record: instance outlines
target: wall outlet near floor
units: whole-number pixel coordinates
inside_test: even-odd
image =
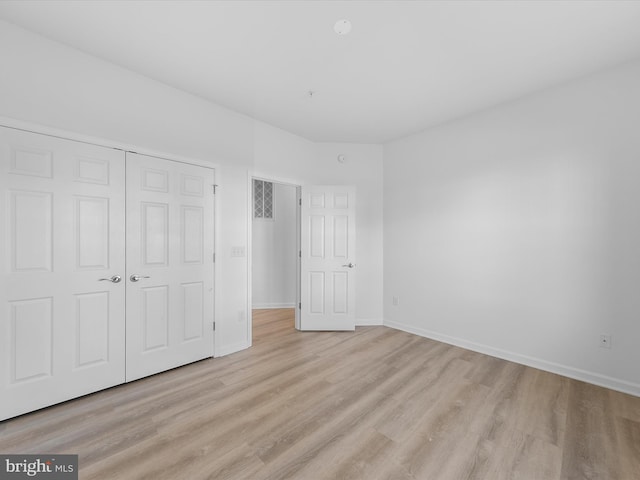
[[[607,334],[601,334],[600,337],[600,347],[603,348],[611,348],[611,336]]]
[[[398,306],[399,304],[399,297],[397,296],[393,296],[392,299],[392,305],[394,306]]]
[[[246,251],[244,246],[232,246],[231,249],[231,257],[235,258],[239,258],[247,256],[246,255]]]

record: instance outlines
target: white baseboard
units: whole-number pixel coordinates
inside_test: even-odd
[[[215,353],[214,358],[225,356],[240,351],[247,349],[250,346],[245,342],[240,342],[235,344],[222,346]]]
[[[607,388],[640,397],[640,384],[568,366],[504,350],[454,337],[396,322],[385,320],[384,325],[388,327],[400,330],[420,336],[463,348],[488,355],[517,363],[571,378]]]
[[[294,308],[296,307],[295,303],[264,303],[262,304],[254,304],[252,305],[252,309],[273,309],[290,308]]]
[[[355,326],[382,326],[383,324],[383,319],[381,318],[356,318],[355,321]]]

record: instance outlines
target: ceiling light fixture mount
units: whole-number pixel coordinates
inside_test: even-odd
[[[350,33],[352,26],[350,21],[345,19],[341,19],[336,22],[334,26],[334,31],[339,35],[346,35]]]

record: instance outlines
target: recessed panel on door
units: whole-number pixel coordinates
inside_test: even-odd
[[[165,193],[169,191],[169,171],[150,168],[145,168],[141,170],[142,186],[142,190]]]
[[[184,308],[183,319],[183,332],[184,330],[183,340],[186,341],[202,338],[204,327],[204,282],[192,282],[181,285],[183,292],[183,304]]]
[[[11,257],[14,272],[39,272],[52,271],[53,253],[53,206],[52,193],[48,192],[26,191],[11,191],[10,196],[10,209],[11,223],[9,231],[11,247]]]
[[[309,309],[310,313],[316,314],[320,314],[324,313],[325,299],[326,298],[325,291],[325,272],[309,272],[309,278],[310,302]]]
[[[144,352],[168,346],[169,301],[168,294],[168,286],[165,285],[161,286],[142,288],[143,304],[144,346]]]
[[[325,193],[323,192],[312,192],[309,196],[309,207],[312,208],[324,208],[325,206]]]
[[[309,220],[310,229],[309,242],[309,249],[311,257],[324,258],[325,254],[325,217],[321,215],[312,215]]]
[[[104,185],[108,185],[110,180],[109,171],[109,162],[101,159],[83,158],[77,158],[75,180],[79,182],[100,184]]]
[[[188,264],[201,264],[203,261],[204,247],[204,208],[197,206],[183,206],[181,208],[181,228],[182,250],[182,262]]]
[[[348,239],[349,225],[348,226],[349,217],[345,215],[337,215],[333,217],[334,226],[333,224],[333,255],[335,258],[346,259],[349,257],[348,245],[349,245]]]
[[[335,193],[334,196],[334,208],[339,209],[348,209],[349,207],[349,194],[347,193]]]
[[[76,257],[78,269],[109,269],[109,199],[93,197],[75,197],[76,206],[75,210],[76,222]]]
[[[77,368],[94,366],[109,361],[109,291],[75,294],[76,306],[76,360],[75,364]]]
[[[348,311],[348,273],[343,271],[344,272],[333,272],[332,279],[332,298],[333,314],[346,314]]]
[[[169,209],[168,204],[160,203],[149,203],[145,202],[141,204],[142,219],[141,223],[142,231],[142,235],[143,263],[147,266],[166,266],[168,261]]]
[[[12,356],[11,361],[12,383],[27,381],[50,376],[52,372],[53,334],[53,301],[52,297],[47,297],[10,302],[11,318],[11,326]]]
[[[15,174],[51,178],[53,173],[53,155],[51,151],[36,148],[14,147],[11,150],[11,162],[9,172]]]
[[[191,196],[202,197],[204,194],[204,178],[200,176],[197,176],[181,174],[181,194],[187,196]]]

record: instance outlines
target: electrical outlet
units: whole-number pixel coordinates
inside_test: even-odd
[[[399,304],[399,297],[397,296],[393,296],[392,299],[392,305],[394,306],[398,306]]]
[[[607,349],[611,348],[611,336],[606,334],[601,334],[600,337],[600,347],[603,348],[607,348]]]
[[[232,246],[231,249],[231,257],[236,258],[238,258],[245,257],[246,253],[245,247],[243,246]]]

